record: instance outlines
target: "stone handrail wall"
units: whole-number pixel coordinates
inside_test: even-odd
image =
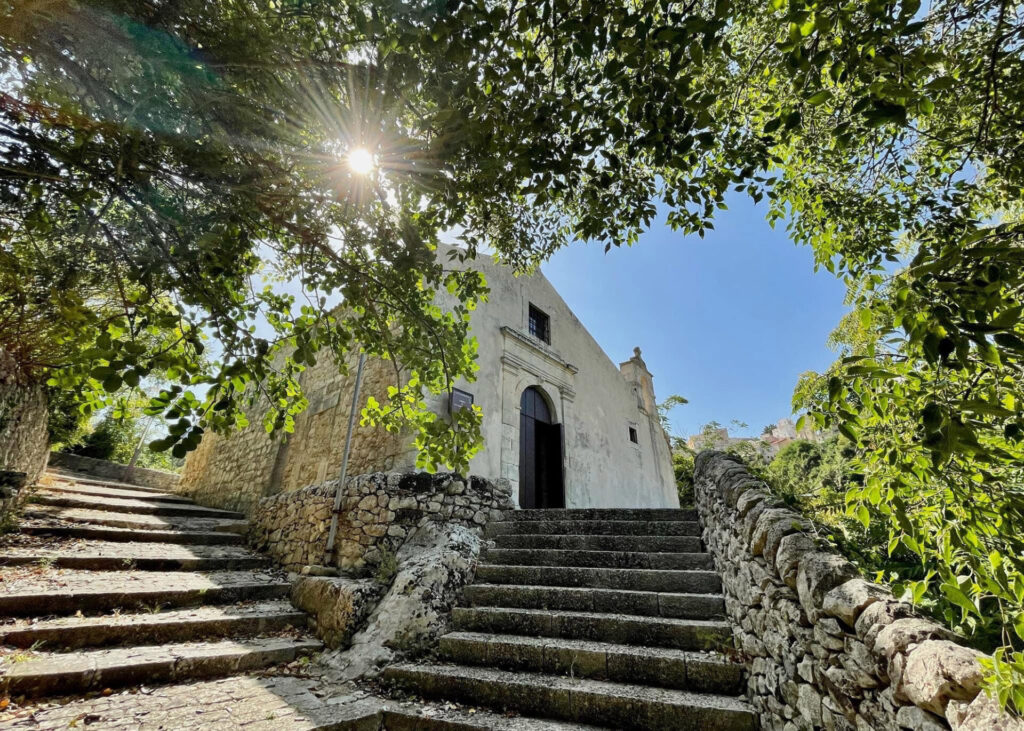
[[[702,527],[702,536],[723,579],[727,614],[734,627],[737,650],[748,665],[748,695],[761,720],[762,729],[924,729],[964,731],[1024,729],[1019,719],[1008,717],[981,689],[980,652],[955,643],[955,636],[945,628],[916,614],[910,605],[897,601],[887,589],[860,577],[857,568],[816,536],[813,526],[770,494],[768,486],[754,478],[738,458],[721,452],[704,451],[695,460],[695,499]]]
[[[49,458],[49,466],[72,472],[78,472],[99,479],[136,484],[142,486],[172,491],[177,487],[180,478],[179,474],[148,468],[134,467],[105,460],[67,453],[53,452]]]
[[[346,571],[370,572],[380,565],[385,556],[396,553],[414,529],[430,522],[444,522],[481,529],[489,520],[500,519],[502,512],[513,508],[508,480],[490,481],[476,477],[464,478],[454,474],[388,473],[379,472],[349,478],[346,482],[339,517],[334,565]],[[325,551],[338,480],[331,481],[264,498],[256,504],[250,518],[250,542],[258,549],[265,551],[283,567],[294,570],[306,565],[320,565],[326,561]]]
[[[26,374],[11,355],[0,347],[0,526],[6,527],[27,494],[26,487],[34,483],[46,466],[49,445],[47,423],[48,418],[46,393],[40,383]]]

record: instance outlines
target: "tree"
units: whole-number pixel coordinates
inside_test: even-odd
[[[853,508],[878,517],[890,489],[928,490],[952,468],[964,492],[996,486],[994,504],[1008,511],[987,530],[1009,535],[1020,524],[1011,466],[1020,464],[1019,370],[1024,351],[1024,247],[1018,205],[1024,191],[1022,19],[1021,4],[1004,0],[823,4],[806,0],[517,2],[305,2],[51,3],[7,0],[0,42],[7,92],[0,110],[0,230],[5,270],[15,272],[0,293],[5,347],[12,327],[28,340],[41,322],[65,348],[51,358],[43,346],[23,349],[68,389],[87,385],[93,394],[161,370],[176,384],[150,406],[176,421],[164,445],[183,454],[209,429],[225,430],[244,422],[245,400],[260,399],[269,429],[287,428],[304,401],[295,376],[324,346],[339,356],[359,347],[405,368],[404,387],[371,415],[394,428],[411,418],[433,463],[463,464],[479,441],[479,413],[467,411],[454,428],[422,416],[423,393],[447,389],[455,376],[473,376],[473,351],[464,318],[485,287],[476,276],[447,271],[431,254],[440,232],[456,230],[468,256],[489,245],[506,261],[525,270],[571,240],[594,240],[608,247],[635,243],[663,201],[672,227],[703,236],[730,189],[767,202],[770,221],[786,221],[793,240],[812,246],[817,263],[849,281],[856,305],[891,324],[904,371],[877,353],[829,376],[828,403],[814,418],[893,463]],[[385,171],[367,180],[338,162],[360,145],[371,149]],[[294,295],[263,288],[258,278],[267,270],[300,281],[308,302],[296,311]],[[886,289],[885,265],[910,250],[913,258],[899,286]],[[901,424],[887,443],[868,421],[876,406]],[[1024,640],[1020,613],[1002,611],[1007,644]],[[446,314],[432,303],[439,287],[451,288],[461,304]],[[217,347],[207,367],[197,362],[205,337]],[[983,593],[1015,594],[1010,575]],[[920,440],[894,456],[882,444]],[[1017,575],[1016,554],[998,560]],[[348,306],[332,315],[332,295]]]

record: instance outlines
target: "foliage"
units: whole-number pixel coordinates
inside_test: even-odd
[[[84,434],[77,445],[65,446],[64,450],[73,454],[125,464],[129,463],[149,427],[150,418],[139,418],[139,411],[115,413],[111,410],[106,412]],[[136,463],[140,467],[177,471],[182,465],[182,461],[165,452],[156,452],[143,445]]]
[[[664,431],[669,435],[672,431],[671,422],[668,414],[675,408],[690,403],[687,399],[677,394],[672,394],[656,405],[659,421]]]
[[[684,507],[694,505],[694,463],[695,453],[684,445],[679,445],[674,448],[672,453],[673,469],[678,491],[680,505]]]
[[[1024,516],[1024,457],[1019,438],[1020,361],[1009,352],[945,349],[932,365],[923,338],[914,334],[919,318],[907,329],[895,323],[915,274],[913,265],[897,274],[853,314],[861,324],[856,337],[840,339],[841,357],[825,375],[807,374],[794,402],[812,410],[819,423],[832,423],[861,445],[857,466],[865,480],[847,491],[847,511],[866,526],[876,523],[885,528],[888,553],[913,557],[916,568],[907,586],[914,600],[934,608],[948,623],[989,649],[999,646],[1024,647],[1024,546],[1020,537]],[[1005,698],[1014,697],[1015,689],[1000,687],[995,692]],[[1017,677],[1005,672],[995,679]]]
[[[81,445],[89,429],[90,418],[80,411],[78,401],[74,393],[70,391],[49,387],[47,393],[48,431],[51,450],[60,451]]]

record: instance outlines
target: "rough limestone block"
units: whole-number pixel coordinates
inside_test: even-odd
[[[980,692],[971,703],[956,700],[950,701],[946,710],[946,717],[953,731],[1024,731],[1024,720],[1011,717],[1001,709],[997,701],[984,692]]]
[[[743,518],[756,504],[761,503],[767,500],[769,496],[764,490],[757,489],[753,489],[746,492],[737,500],[736,507],[737,518]]]
[[[967,701],[973,700],[981,688],[982,669],[978,661],[985,656],[981,652],[944,640],[927,640],[912,649],[908,655],[902,678],[902,693],[916,705],[937,714],[944,714],[947,705],[950,700]]]
[[[797,571],[801,560],[806,554],[816,551],[818,547],[814,540],[804,533],[794,533],[781,538],[776,552],[774,564],[776,572],[786,585],[792,589],[796,588]]]
[[[909,729],[913,731],[946,731],[947,728],[940,718],[922,709],[915,706],[905,706],[900,708],[896,716],[897,725],[902,729]]]
[[[892,599],[891,593],[883,587],[860,578],[854,578],[829,591],[825,596],[823,604],[823,609],[825,613],[840,620],[850,628],[854,628],[857,620],[863,610],[873,603],[883,599]]]
[[[312,615],[315,622],[317,636],[333,649],[347,645],[373,607],[382,590],[374,581],[331,577],[313,577],[307,576],[294,581],[291,592],[291,598],[296,607]]]
[[[817,621],[822,615],[821,609],[825,594],[832,589],[857,575],[856,569],[849,561],[835,554],[820,552],[811,552],[803,555],[797,572],[796,589],[802,608],[812,622]]]
[[[757,519],[750,536],[750,555],[759,556],[763,555],[766,541],[770,532],[776,523],[780,523],[784,525],[791,525],[795,522],[799,522],[799,517],[793,511],[783,508],[771,508],[762,511]]]
[[[789,521],[775,521],[770,527],[766,535],[762,554],[769,565],[773,565],[781,541],[785,536],[800,532],[810,531],[812,526],[798,515],[794,513]]]
[[[942,639],[949,640],[954,637],[953,633],[931,621],[914,617],[897,619],[885,627],[879,632],[871,649],[877,654],[890,661],[898,654],[905,654],[909,647],[929,640]]]

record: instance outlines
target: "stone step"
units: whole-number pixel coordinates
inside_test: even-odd
[[[51,651],[130,644],[142,645],[181,642],[231,636],[241,637],[279,632],[289,627],[303,628],[307,625],[308,615],[297,610],[286,600],[216,606],[204,606],[190,609],[84,617],[65,617],[36,621],[18,620],[13,624],[0,625],[0,643],[21,648],[36,647]]]
[[[210,531],[225,531],[244,534],[248,527],[246,522],[241,520],[201,517],[122,513],[98,509],[72,508],[41,504],[29,504],[23,512],[23,518],[56,521],[67,523],[97,525],[108,527],[149,530],[176,530],[205,532]]]
[[[749,706],[737,698],[594,680],[453,665],[401,663],[387,667],[383,676],[388,682],[429,696],[455,699],[523,713],[540,715],[581,723],[597,723],[621,729],[666,729],[712,731],[753,731],[756,727],[756,718]]]
[[[441,637],[439,648],[441,657],[456,664],[488,666],[506,669],[641,684],[699,692],[740,695],[744,678],[742,665],[729,662],[722,655],[663,648],[641,647],[576,640],[454,632]]]
[[[105,612],[117,609],[135,609],[177,607],[281,598],[289,595],[290,585],[278,572],[243,571],[201,572],[151,572],[126,570],[115,572],[93,571],[62,571],[57,576],[31,575],[9,577],[4,583],[5,593],[0,596],[0,615],[15,616],[43,616],[84,612]]]
[[[712,556],[707,553],[693,552],[659,553],[619,551],[540,549],[506,549],[493,548],[484,550],[480,561],[489,564],[518,565],[576,566],[584,567],[689,570],[695,569],[710,570],[714,568]]]
[[[484,565],[477,567],[476,581],[498,584],[586,587],[661,592],[675,592],[712,594],[721,592],[721,578],[716,572],[703,570],[674,570],[618,569],[583,567]]]
[[[506,512],[506,519],[514,521],[574,521],[589,520],[612,521],[697,521],[697,512],[693,509],[638,509],[616,508],[591,508],[589,509],[521,509]]]
[[[56,482],[44,488],[48,493],[65,493],[71,495],[77,495],[106,498],[143,500],[164,503],[194,505],[193,501],[185,497],[165,492],[151,492],[130,488],[117,488],[72,482]]]
[[[235,545],[244,543],[244,537],[238,533],[203,531],[149,530],[54,523],[44,520],[22,521],[18,530],[22,533],[33,535],[49,535],[66,538],[88,539],[115,542],[171,543],[181,545]]]
[[[175,494],[165,489],[97,477],[82,473],[51,468],[47,468],[46,475],[56,481],[73,482],[82,484],[134,490],[157,494]]]
[[[673,593],[566,587],[475,584],[464,588],[464,599],[471,606],[509,607],[532,609],[549,609],[691,619],[716,619],[724,617],[725,608],[723,596],[708,594]]]
[[[386,731],[603,731],[606,727],[563,722],[515,715],[510,716],[474,708],[468,710],[456,708],[447,703],[444,707],[409,705],[401,708],[387,708],[381,713],[381,726],[367,726],[367,731],[382,729]]]
[[[592,520],[556,520],[538,519],[536,520],[514,520],[490,522],[485,526],[485,536],[489,538],[506,534],[600,535],[680,536],[700,536],[700,527],[696,521],[649,521],[615,520],[604,521]]]
[[[318,650],[322,646],[317,641],[271,638],[249,640],[187,643],[120,648],[68,654],[33,653],[23,661],[10,663],[0,681],[0,687],[7,695],[35,697],[58,694],[64,695],[92,690],[214,677],[254,670],[282,662],[290,662],[300,655]]]
[[[110,571],[126,570],[161,571],[206,571],[254,569],[270,566],[269,559],[240,546],[196,545],[190,547],[178,544],[156,543],[133,543],[86,540],[55,543],[51,547],[33,546],[11,546],[0,548],[0,566],[39,564],[68,569]]]
[[[240,513],[184,503],[168,503],[156,500],[125,499],[56,492],[43,489],[32,496],[33,503],[64,508],[74,508],[141,515],[178,516],[185,517],[203,517],[240,520],[245,517]]]
[[[453,611],[453,625],[459,631],[601,641],[616,644],[664,647],[687,650],[719,650],[732,645],[732,628],[726,621],[668,618],[606,613],[499,607],[456,607]]]
[[[502,534],[492,536],[497,548],[519,549],[593,550],[602,551],[647,552],[702,552],[701,539],[696,536],[643,536],[621,535],[559,535],[536,533]]]

